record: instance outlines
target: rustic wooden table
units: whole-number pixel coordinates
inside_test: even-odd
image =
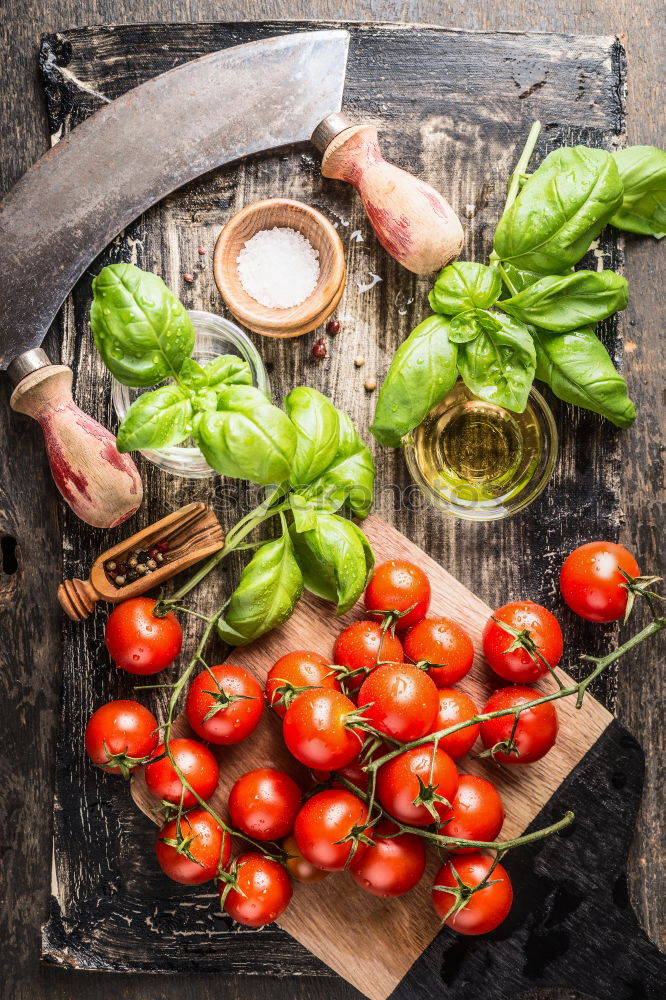
[[[0,926],[2,999],[19,998],[186,998],[220,995],[220,976],[159,977],[75,974],[39,965],[39,927],[46,917],[50,878],[53,751],[59,687],[60,614],[53,595],[60,578],[58,500],[49,477],[38,427],[9,411],[7,385],[1,385],[0,453],[4,458],[0,497],[0,539],[3,545],[0,578],[0,807],[1,827]],[[434,0],[299,0],[286,5],[270,0],[218,3],[208,0],[136,0],[132,5],[116,0],[28,0],[3,18],[0,69],[0,190],[7,190],[46,147],[46,129],[42,95],[36,73],[37,43],[42,32],[91,23],[160,20],[200,20],[314,17],[435,23],[472,30],[534,29],[596,34],[623,33],[629,60],[628,126],[629,142],[663,144],[663,32],[656,0],[638,6],[626,0],[603,0],[582,7],[571,0],[553,0],[540,11],[520,0],[510,8],[485,0],[472,4]],[[625,349],[631,391],[640,409],[637,424],[622,440],[624,467],[622,540],[640,554],[643,569],[666,570],[659,543],[664,510],[662,446],[665,400],[659,339],[664,319],[658,279],[664,277],[663,256],[653,242],[628,240],[626,270],[632,284]],[[620,675],[616,714],[641,742],[648,758],[645,791],[630,864],[630,897],[644,927],[654,942],[664,941],[664,823],[659,782],[663,750],[663,658],[656,654],[635,659],[630,675]],[[270,998],[296,1000],[343,1000],[353,992],[331,980],[225,979],[224,996],[238,1000]],[[482,596],[493,604],[503,596],[500,572]]]

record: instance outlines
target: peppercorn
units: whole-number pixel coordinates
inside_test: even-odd
[[[370,378],[365,380],[364,384],[364,388],[370,392],[376,390],[377,383],[375,379]]]
[[[198,249],[198,254],[201,256],[205,255],[207,252],[206,248],[203,246],[199,246]]]
[[[117,566],[116,562],[114,561],[109,561],[106,565],[107,572],[108,571],[112,571],[116,570]]]
[[[133,582],[139,579],[140,574],[138,573],[136,569],[130,569],[127,574],[127,579],[129,582]]]
[[[158,564],[159,562],[160,564],[164,562],[164,557],[162,553],[161,552],[157,552],[155,558]]]
[[[341,326],[340,322],[337,318],[332,318],[328,320],[326,327],[327,332],[332,335],[336,335],[340,332]]]
[[[156,569],[157,565],[157,563],[153,558],[149,558],[147,561],[146,565],[151,572],[152,570]]]
[[[148,571],[146,565],[142,563],[139,563],[136,567],[136,571],[141,575],[145,575]]]
[[[314,342],[312,352],[314,357],[322,359],[327,357],[327,348],[324,339],[320,338]]]
[[[192,283],[194,280],[194,275],[190,273],[184,273],[183,276],[183,280],[188,283]]]
[[[161,552],[166,552],[169,548],[169,540],[165,540],[157,543],[156,548]]]
[[[132,556],[128,561],[128,567],[134,569],[132,568],[136,568],[138,561],[136,557]]]
[[[124,585],[126,581],[125,576],[121,575],[117,575],[114,582],[115,582],[117,586],[122,586]]]
[[[354,362],[356,367],[362,367],[365,363],[365,359],[361,356],[357,356]]]

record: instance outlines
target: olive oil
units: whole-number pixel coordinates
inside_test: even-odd
[[[533,392],[523,413],[514,413],[473,396],[460,380],[447,397],[431,411],[406,443],[407,460],[412,473],[432,501],[442,508],[464,517],[481,520],[502,517],[522,507],[541,491],[552,471],[556,450],[556,433],[550,410],[544,419],[545,402]]]

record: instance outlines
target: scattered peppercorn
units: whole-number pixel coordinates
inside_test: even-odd
[[[356,356],[354,363],[356,367],[362,367],[365,363],[365,359],[362,357],[358,356],[357,358]]]
[[[192,283],[194,280],[194,275],[190,273],[184,273],[183,276],[183,280],[188,283]]]
[[[370,392],[376,390],[377,383],[375,379],[370,378],[365,380],[364,385],[365,389]]]
[[[326,327],[327,332],[332,335],[336,335],[340,332],[341,326],[340,322],[337,318],[332,318],[328,320]]]
[[[321,337],[315,341],[312,351],[314,357],[319,358],[326,358],[328,353],[326,345],[323,339]]]
[[[198,249],[198,254],[202,256],[206,254],[207,252],[206,248],[203,246],[199,246]]]

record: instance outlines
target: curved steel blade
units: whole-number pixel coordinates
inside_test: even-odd
[[[0,303],[0,368],[5,368],[18,355],[39,345],[71,288],[94,258],[121,230],[161,198],[201,174],[247,154],[308,139],[319,121],[341,107],[349,36],[345,30],[325,30],[280,36],[221,50],[168,71],[121,96],[83,122],[35,164],[10,191],[0,209],[0,272],[4,277]]]

